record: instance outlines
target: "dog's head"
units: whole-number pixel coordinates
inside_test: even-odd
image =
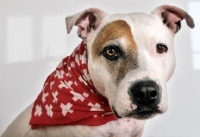
[[[87,43],[88,49],[88,67],[93,83],[99,92],[108,99],[109,103],[117,117],[134,117],[140,119],[144,119],[149,118],[159,113],[164,113],[167,109],[167,99],[166,84],[174,72],[175,64],[175,59],[173,43],[174,35],[181,29],[181,22],[184,18],[190,28],[194,27],[193,19],[186,12],[179,8],[167,5],[158,7],[150,14],[141,13],[121,14],[116,14],[110,15],[98,9],[94,8],[88,9],[66,18],[67,30],[69,33],[74,25],[78,26],[78,36],[82,38]]]

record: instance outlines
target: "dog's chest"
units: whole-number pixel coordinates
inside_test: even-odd
[[[116,137],[125,136],[136,137],[140,135],[141,135],[144,125],[145,121],[141,121],[131,118],[121,118],[123,119],[119,119],[115,121],[108,123],[108,124],[110,128],[111,133],[113,133],[113,136],[118,136]]]
[[[102,135],[106,137],[123,137],[121,136],[130,137],[140,137],[142,133],[145,122],[146,121],[141,121],[133,119],[134,118],[129,119],[131,118],[123,118],[113,121],[110,122],[104,125],[98,127],[98,132],[99,136],[103,137],[102,136]]]
[[[131,118],[123,118],[109,122],[106,124],[99,126],[74,126],[72,131],[71,129],[71,131],[70,135],[76,137],[113,137],[140,137],[142,133],[145,121],[138,120]]]

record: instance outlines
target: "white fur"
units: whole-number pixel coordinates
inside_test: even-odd
[[[158,106],[161,111],[164,112],[167,110],[167,99],[166,84],[174,72],[175,64],[174,48],[173,45],[174,33],[162,23],[160,16],[141,13],[134,13],[130,14],[119,14],[109,15],[105,14],[106,16],[101,23],[97,30],[91,31],[87,39],[88,51],[90,53],[92,44],[97,37],[98,32],[107,24],[116,20],[124,20],[130,25],[132,34],[137,45],[138,51],[138,56],[140,67],[136,69],[129,71],[121,82],[116,86],[111,78],[110,74],[100,62],[93,61],[91,55],[93,54],[89,54],[89,59],[88,63],[90,74],[92,78],[94,84],[101,94],[108,98],[110,105],[114,105],[118,113],[123,116],[125,109],[129,110],[137,108],[137,105],[133,104],[130,100],[127,91],[130,83],[143,78],[148,77],[155,81],[161,86],[162,94],[162,98],[160,103]],[[33,105],[31,105],[21,113],[9,126],[6,130],[1,137],[70,137],[108,137],[112,135],[115,137],[140,137],[142,133],[145,121],[146,120],[139,120],[132,118],[122,118],[115,121],[108,122],[107,124],[99,126],[64,126],[56,126],[40,128],[32,130],[29,124],[29,121],[31,117],[31,112]],[[156,53],[156,43],[160,42],[165,43],[169,48],[168,52],[161,55]],[[121,41],[122,45],[126,45],[126,40],[122,38],[119,38],[111,42]],[[72,26],[68,26],[68,34],[70,31]],[[71,25],[75,24],[75,20],[72,20]],[[76,18],[78,18],[80,14],[76,14]],[[129,108],[131,104],[132,108]]]
[[[132,104],[131,100],[129,98],[128,92],[128,88],[131,82],[148,77],[157,82],[161,86],[162,92],[162,99],[161,103],[160,108],[164,113],[167,109],[167,97],[166,84],[169,79],[172,75],[174,71],[175,65],[174,47],[173,44],[174,34],[161,22],[159,17],[143,13],[135,13],[131,14],[115,14],[110,16],[103,20],[102,24],[97,31],[97,34],[100,29],[107,24],[116,20],[125,20],[130,26],[135,40],[138,48],[139,54],[139,61],[140,67],[129,72],[118,86],[116,86],[111,77],[110,73],[106,69],[100,62],[93,61],[89,55],[89,68],[90,72],[93,82],[100,93],[108,98],[110,105],[115,107],[119,114],[123,114],[125,110],[129,109]],[[168,52],[161,55],[156,52],[156,44],[160,42],[165,43],[168,47]],[[89,40],[88,47],[90,53],[91,46],[97,35],[93,35],[93,38]],[[113,41],[113,43],[116,41],[120,41],[121,45],[127,45],[123,38],[120,38]],[[126,47],[123,48],[126,49]],[[123,102],[123,104],[120,103]]]

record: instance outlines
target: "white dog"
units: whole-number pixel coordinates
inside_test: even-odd
[[[3,134],[2,137],[123,137],[141,137],[145,120],[159,114],[164,113],[167,109],[167,97],[166,84],[174,72],[175,64],[175,59],[173,43],[175,34],[181,29],[181,22],[184,18],[190,28],[194,27],[193,19],[186,12],[179,8],[167,5],[157,7],[151,14],[140,13],[122,14],[116,14],[110,15],[96,8],[91,8],[66,18],[67,32],[69,33],[74,25],[78,27],[78,36],[84,40],[74,51],[71,56],[66,57],[58,66],[54,72],[47,78],[42,91],[36,100],[34,104],[31,105],[14,120]]]

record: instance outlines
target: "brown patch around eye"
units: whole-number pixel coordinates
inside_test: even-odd
[[[96,61],[100,63],[106,67],[106,68],[110,73],[113,80],[117,83],[123,79],[128,72],[132,69],[137,67],[138,65],[138,60],[137,58],[138,54],[136,42],[135,43],[134,38],[132,34],[130,26],[128,25],[126,21],[122,20],[117,20],[110,23],[103,27],[99,33],[97,35],[93,43],[92,48],[92,55],[93,61]],[[107,42],[110,41],[118,39],[118,38],[122,38],[125,40],[125,44],[127,45],[121,45],[126,47],[124,53],[123,57],[119,58],[119,59],[114,61],[104,58],[102,59],[100,52],[105,47]],[[112,56],[116,55],[114,50],[108,50],[106,54]]]

